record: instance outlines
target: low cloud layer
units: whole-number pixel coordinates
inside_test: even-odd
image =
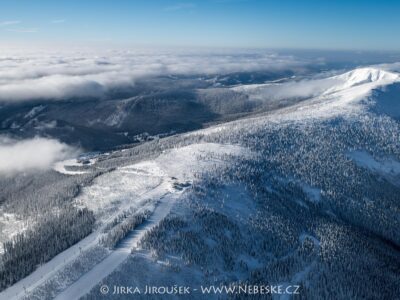
[[[18,140],[11,139],[4,137],[0,137],[0,175],[11,175],[23,172],[39,170],[45,170],[51,168],[54,163],[61,160],[75,156],[77,154],[77,150],[65,144],[61,143],[57,140],[44,138],[36,138],[18,141]]]
[[[258,71],[301,70],[307,63],[288,55],[282,56],[276,54],[263,52],[244,52],[240,53],[224,52],[197,52],[183,51],[156,53],[140,51],[110,51],[100,55],[96,53],[54,54],[44,53],[0,55],[0,101],[22,101],[40,99],[49,99],[53,100],[76,97],[101,97],[111,89],[134,86],[135,80],[148,76],[166,75],[219,74],[247,71]]]
[[[271,100],[276,101],[288,99],[304,99],[319,96],[327,96],[333,93],[343,91],[347,91],[346,97],[350,99],[358,94],[356,90],[349,94],[349,88],[359,87],[363,85],[367,85],[364,90],[371,90],[377,87],[399,82],[400,75],[396,72],[389,72],[390,66],[386,64],[386,68],[369,67],[359,68],[334,76],[323,78],[317,78],[297,81],[293,81],[279,84],[276,83],[248,85],[235,87],[231,88],[236,91],[241,92],[249,96],[250,99],[257,100]],[[394,65],[391,70],[396,69]]]
[[[294,98],[299,99],[308,98],[312,97],[317,96],[338,85],[343,84],[343,81],[337,79],[333,77],[331,78],[311,80],[306,80],[295,82],[291,82],[280,84],[251,85],[247,86],[243,86],[232,88],[237,91],[242,92],[248,95],[253,99],[264,100],[274,100],[274,101]]]

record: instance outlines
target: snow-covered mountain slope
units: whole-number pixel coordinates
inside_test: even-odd
[[[393,289],[399,291],[395,283],[400,267],[399,247],[400,237],[395,228],[399,226],[398,213],[400,208],[396,196],[399,191],[398,175],[391,167],[399,165],[400,155],[398,145],[400,130],[398,122],[381,113],[377,114],[369,109],[378,98],[374,98],[373,90],[398,81],[397,74],[376,73],[374,69],[358,70],[334,77],[335,85],[295,106],[274,113],[224,124],[184,135],[185,139],[199,139],[224,141],[231,140],[239,141],[259,154],[250,161],[236,161],[230,169],[202,179],[185,202],[178,202],[168,217],[145,236],[141,244],[144,249],[156,252],[157,262],[147,256],[134,255],[93,290],[85,299],[96,299],[101,284],[130,284],[141,286],[155,283],[163,285],[189,282],[195,288],[205,283],[226,282],[265,282],[284,285],[300,284],[302,297],[308,299],[320,299],[326,297],[326,290],[340,285],[344,290],[329,293],[336,299],[348,299],[350,294],[358,298],[391,297]],[[388,169],[390,180],[373,166],[360,163],[360,155],[348,155],[354,149],[368,159]],[[376,282],[379,290],[366,287],[366,282]],[[194,293],[191,298],[204,299],[204,295]],[[392,265],[384,271],[377,266]],[[130,273],[129,281],[123,278]],[[140,276],[144,272],[151,277]],[[371,269],[371,260],[376,268]]]
[[[287,98],[288,97],[306,97],[322,95],[347,89],[357,86],[367,84],[374,84],[368,86],[371,88],[389,84],[400,80],[399,74],[374,67],[366,67],[352,70],[342,74],[324,78],[320,78],[296,81],[289,81],[282,83],[274,83],[258,84],[242,85],[231,88],[232,90],[244,92],[253,97],[262,96],[264,95],[274,97],[273,93],[276,93],[275,97]]]
[[[335,91],[347,89],[352,87],[364,84],[369,84],[373,83],[373,86],[380,86],[390,84],[400,80],[399,74],[394,73],[383,70],[376,68],[371,67],[367,68],[359,68],[343,74],[331,77],[332,80],[336,80],[339,82],[333,87],[328,89],[325,93],[329,93]]]
[[[350,294],[357,298],[390,298],[399,292],[397,283],[400,267],[399,246],[400,242],[398,213],[400,209],[397,195],[400,191],[398,174],[391,169],[400,163],[398,143],[400,139],[400,127],[395,120],[363,110],[358,110],[356,114],[344,114],[304,121],[278,122],[278,116],[270,115],[237,121],[181,136],[186,141],[206,140],[216,142],[235,140],[259,154],[247,160],[234,160],[227,169],[214,172],[199,179],[180,201],[176,202],[169,215],[145,235],[139,244],[142,250],[134,253],[114,272],[100,282],[84,299],[103,297],[99,291],[102,285],[131,285],[142,288],[147,285],[188,285],[198,290],[200,286],[217,284],[266,283],[279,286],[299,285],[301,297],[307,299],[325,299],[327,290],[331,291],[328,298],[348,299]],[[194,291],[189,299],[205,299],[205,295]],[[207,299],[230,298],[226,295],[206,295]],[[122,295],[108,295],[105,299],[127,299]],[[349,156],[350,149],[359,149],[355,153],[369,153]],[[377,169],[390,173],[390,180]],[[366,156],[372,164],[360,163]],[[142,300],[147,296],[136,295]],[[284,295],[273,295],[278,299]]]
[[[285,108],[290,112],[282,117],[288,120],[292,118],[298,120],[319,117],[327,118],[343,114],[359,113],[357,111],[366,107],[360,103],[367,99],[371,94],[373,90],[389,85],[400,82],[400,74],[375,68],[374,67],[356,69],[340,75],[319,79],[304,80],[296,82],[290,82],[279,84],[262,84],[234,87],[233,90],[246,94],[250,100],[263,101],[284,101],[291,98],[302,100],[301,103]]]
[[[85,276],[85,282],[89,280],[91,284],[85,284],[85,290],[81,284],[75,284],[68,288],[60,299],[71,299],[68,295],[83,295],[102,279],[112,272],[121,263],[128,258],[130,251],[137,243],[146,231],[158,224],[169,212],[169,210],[185,189],[191,185],[196,176],[223,167],[229,157],[251,157],[251,153],[242,147],[228,144],[206,143],[200,143],[163,151],[160,155],[152,160],[146,160],[133,164],[119,167],[96,178],[90,186],[84,188],[78,197],[74,201],[77,207],[90,209],[96,216],[96,230],[91,234],[73,247],[75,251],[67,250],[61,253],[54,259],[41,266],[33,273],[8,289],[0,293],[0,298],[19,299],[38,289],[47,282],[69,269],[71,264],[86,252],[90,252],[101,242],[102,238],[123,220],[133,214],[147,210],[152,211],[151,222],[147,222],[140,229],[137,234],[131,234],[132,238],[128,241],[123,241],[126,245],[110,252],[106,258],[96,265],[96,269],[86,271],[90,274]],[[57,164],[55,170],[69,176],[76,176],[88,173],[91,170],[81,171],[65,171],[61,166],[65,165],[78,167],[83,165],[68,160],[64,163]],[[91,165],[93,173],[97,167],[95,163]],[[61,288],[66,289],[64,281]]]
[[[80,207],[85,207],[93,211],[100,221],[104,218],[108,219],[110,216],[115,215],[115,211],[117,206],[119,211],[129,210],[136,206],[140,207],[139,203],[135,204],[133,199],[139,198],[143,194],[164,184],[164,193],[172,192],[177,192],[176,187],[182,184],[188,186],[194,180],[194,176],[209,169],[215,168],[223,162],[219,157],[225,155],[231,155],[236,156],[247,155],[244,149],[239,146],[229,145],[224,145],[213,143],[201,143],[169,150],[162,153],[157,157],[150,161],[146,160],[135,164],[121,167],[112,172],[102,175],[95,179],[92,185],[83,189],[79,196],[75,198],[76,205]]]
[[[15,299],[75,299],[127,299],[126,295],[101,295],[101,285],[136,286],[142,289],[147,285],[186,285],[199,290],[200,285],[241,284],[299,285],[302,299],[323,299],[329,297],[336,299],[393,299],[400,293],[397,282],[400,268],[399,201],[400,128],[399,120],[381,110],[372,109],[382,100],[386,90],[399,83],[399,74],[375,68],[364,68],[331,77],[304,81],[241,86],[229,90],[247,95],[250,101],[268,101],[272,96],[298,98],[290,105],[273,111],[191,132],[151,141],[105,154],[98,154],[88,163],[69,161],[56,164],[55,169],[40,175],[45,179],[19,177],[17,182],[26,193],[16,195],[7,205],[21,215],[41,211],[47,218],[38,220],[34,230],[48,235],[47,225],[67,221],[57,219],[61,212],[75,216],[75,211],[86,212],[78,221],[95,220],[67,233],[56,227],[50,234],[45,249],[57,246],[58,229],[66,237],[73,236],[81,229],[91,228],[85,237],[49,260],[42,260],[37,270],[0,293],[0,298]],[[25,246],[29,258],[37,255],[23,240],[15,242],[14,250]],[[46,197],[23,201],[31,191],[45,190]],[[189,299],[206,299],[202,293],[194,292]],[[207,295],[207,299],[230,298],[226,295]],[[56,189],[43,189],[51,178]],[[21,257],[8,255],[8,266]],[[28,242],[38,237],[29,232]],[[1,269],[0,277],[3,281],[7,272]],[[12,203],[19,203],[19,211],[13,207]]]

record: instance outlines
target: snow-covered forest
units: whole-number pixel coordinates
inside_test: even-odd
[[[227,116],[224,122],[186,133],[149,137],[111,151],[86,154],[74,159],[59,162],[53,169],[39,171],[34,175],[23,174],[1,178],[1,238],[3,243],[0,266],[1,297],[13,299],[101,299],[126,299],[126,295],[102,295],[99,287],[105,284],[133,286],[182,284],[196,286],[207,284],[225,285],[244,284],[300,285],[299,294],[291,295],[294,299],[394,299],[399,295],[400,261],[400,201],[400,124],[395,112],[387,113],[388,99],[384,96],[399,84],[399,75],[394,71],[372,67],[358,69],[329,77],[303,81],[286,81],[276,84],[257,84],[197,90],[199,97],[208,103],[213,100],[214,111]],[[238,106],[221,105],[232,98]],[[204,295],[193,293],[190,298],[204,299]],[[233,117],[238,110],[246,114]]]

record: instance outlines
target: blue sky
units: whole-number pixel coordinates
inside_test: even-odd
[[[379,1],[309,0],[283,0],[279,1],[237,0],[174,1],[170,0],[51,0],[34,1],[30,0],[0,0],[0,40],[1,44],[24,43],[28,44],[41,43],[102,44],[117,45],[206,47],[277,48],[349,49],[382,50],[400,50],[400,1],[383,0]]]

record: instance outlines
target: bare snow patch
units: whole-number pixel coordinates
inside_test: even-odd
[[[130,170],[120,168],[115,171],[108,173],[98,177],[91,186],[84,188],[81,194],[75,200],[77,205],[85,207],[95,212],[96,215],[108,216],[123,208],[129,209],[132,206],[139,206],[143,204],[140,196],[146,192],[154,188],[161,183],[161,179],[150,175],[140,174]]]
[[[0,211],[0,255],[4,251],[3,247],[3,243],[11,239],[18,234],[21,233],[27,229],[29,229],[27,228],[33,224],[30,220],[23,220],[17,217],[15,214],[7,213]]]
[[[182,181],[189,181],[194,179],[195,172],[197,173],[208,170],[214,167],[221,167],[224,160],[224,156],[230,155],[231,156],[238,156],[242,155],[247,156],[252,155],[249,151],[242,147],[237,145],[212,143],[201,143],[168,150],[155,159],[155,162],[161,170],[163,172],[169,176],[177,178]]]
[[[309,200],[315,203],[320,202],[321,200],[321,189],[314,187],[304,183],[301,184],[303,190],[306,194],[308,196]]]
[[[77,159],[71,159],[67,160],[61,161],[55,163],[53,166],[53,170],[54,170],[60,173],[68,175],[77,175],[84,174],[88,173],[88,171],[78,170],[72,170],[68,168],[70,167],[81,167],[85,165],[90,165],[94,164],[95,160],[96,159],[91,159],[90,158],[89,163],[85,163],[85,164]]]
[[[391,176],[396,176],[400,175],[400,163],[392,158],[386,158],[376,159],[371,155],[365,151],[357,150],[358,151],[353,151],[349,153],[349,157],[358,165],[364,168],[370,169],[374,172],[379,173],[383,175],[393,177]]]
[[[111,215],[117,210],[136,208],[144,204],[144,200],[140,196],[156,188],[161,186],[159,195],[167,193],[179,193],[183,189],[176,189],[177,184],[187,184],[195,179],[195,174],[216,168],[222,166],[227,155],[250,155],[247,150],[240,146],[211,143],[200,143],[168,150],[162,153],[153,160],[149,160],[118,168],[114,171],[102,175],[95,179],[93,184],[83,189],[81,194],[76,199],[76,204],[93,210],[96,214],[105,217]]]

